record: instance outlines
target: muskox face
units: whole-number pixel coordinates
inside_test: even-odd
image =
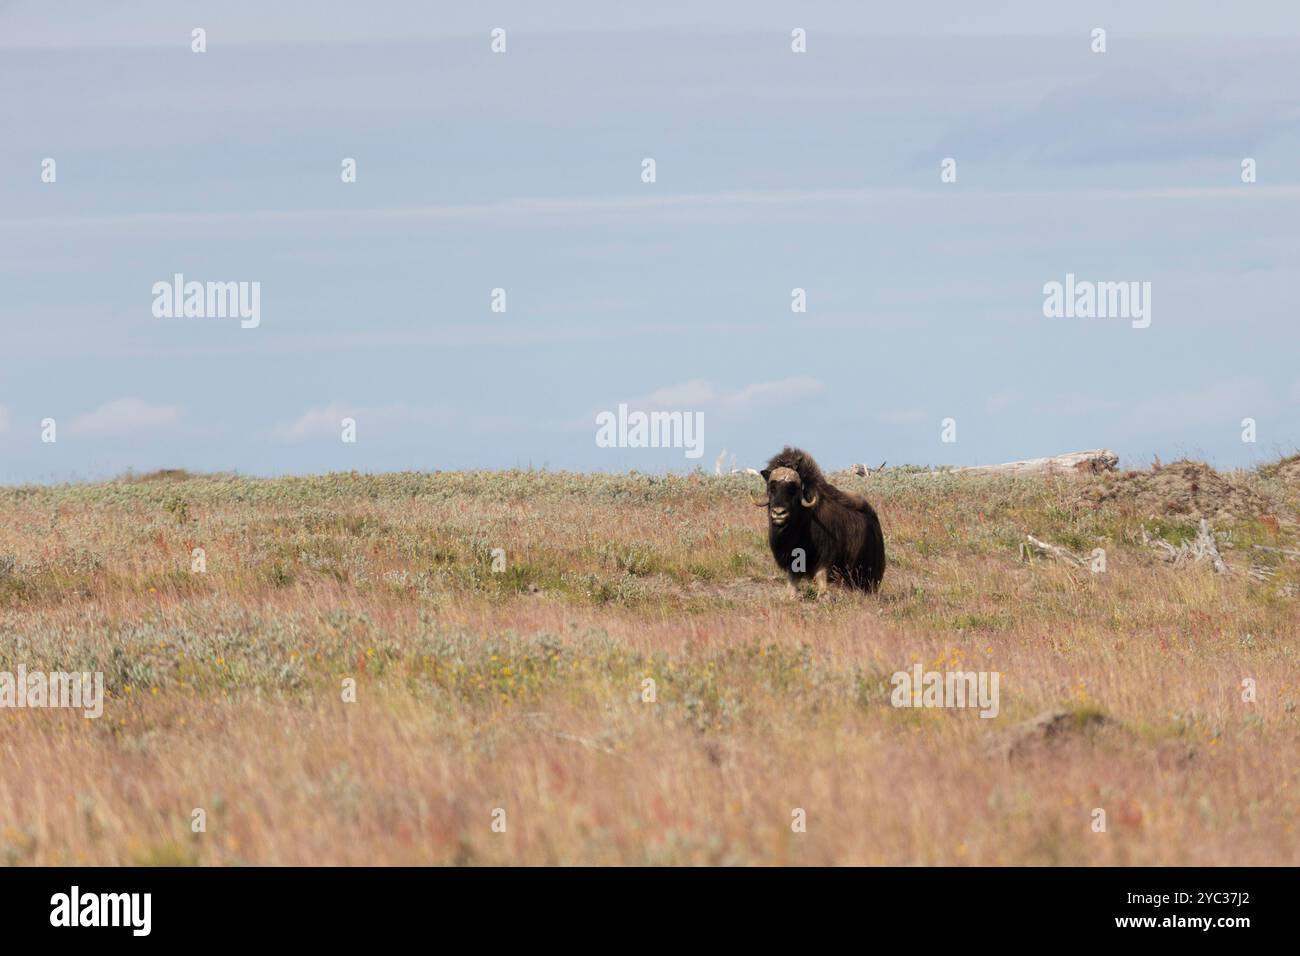
[[[787,467],[780,467],[773,470],[765,470],[760,473],[766,482],[767,488],[767,506],[769,518],[772,525],[779,528],[784,526],[792,520],[797,520],[803,508],[811,508],[817,503],[815,492],[805,499],[800,477],[795,470]]]

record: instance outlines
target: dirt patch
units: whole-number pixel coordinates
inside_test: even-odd
[[[1043,713],[1030,720],[1018,724],[989,740],[987,748],[991,754],[1007,758],[1023,757],[1035,751],[1071,738],[1091,738],[1096,730],[1103,728],[1115,728],[1115,724],[1101,712],[1093,711],[1052,710]]]
[[[1114,506],[1130,508],[1144,515],[1206,519],[1212,522],[1225,522],[1262,517],[1276,513],[1276,503],[1246,483],[1244,479],[1219,473],[1204,463],[1188,460],[1182,460],[1148,471],[1131,471],[1113,475],[1104,475],[1082,487],[1077,494],[1080,503],[1095,508]]]
[[[1262,477],[1278,480],[1288,485],[1295,486],[1300,486],[1300,453],[1283,459],[1276,463],[1259,468],[1259,472]]]

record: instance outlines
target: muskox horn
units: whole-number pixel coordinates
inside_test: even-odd
[[[812,495],[811,499],[804,498],[802,494],[800,498],[801,504],[806,508],[814,508],[818,500],[818,495],[815,491]]]
[[[755,469],[747,468],[745,474],[752,474],[759,477],[764,483],[764,492],[761,498],[750,491],[752,503],[758,506],[766,506],[769,502],[766,485],[767,477]]]

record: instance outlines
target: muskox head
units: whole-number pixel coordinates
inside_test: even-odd
[[[779,528],[783,526],[799,513],[798,508],[812,508],[816,505],[818,497],[815,489],[804,489],[799,473],[795,469],[788,467],[778,467],[774,469],[764,469],[760,474],[766,485],[766,495],[762,500],[755,502],[766,506],[771,524]]]

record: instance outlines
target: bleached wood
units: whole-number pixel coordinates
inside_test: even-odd
[[[1206,519],[1200,518],[1197,538],[1178,547],[1160,539],[1151,537],[1143,526],[1142,533],[1144,543],[1160,552],[1165,559],[1177,565],[1190,561],[1194,563],[1209,558],[1216,573],[1227,574],[1230,570],[1219,552],[1214,534]]]
[[[1096,449],[1046,457],[998,464],[955,468],[947,473],[958,474],[1023,475],[1090,473],[1115,470],[1118,464],[1118,456],[1108,449]]]
[[[1031,534],[1026,534],[1029,550],[1040,556],[1052,557],[1080,566],[1085,566],[1088,562],[1063,548],[1037,539]],[[1021,544],[1021,556],[1023,561],[1025,553],[1025,545]]]

